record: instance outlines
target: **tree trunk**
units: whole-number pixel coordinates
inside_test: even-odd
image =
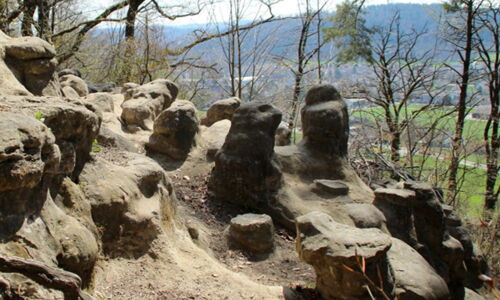
[[[50,8],[49,1],[47,0],[39,0],[38,3],[38,36],[43,39],[45,40],[49,40],[51,35],[49,22],[50,18]]]
[[[459,100],[457,111],[458,113],[456,125],[452,146],[451,160],[449,170],[450,171],[448,179],[448,197],[449,203],[454,203],[458,194],[457,185],[457,176],[460,160],[460,156],[463,140],[463,133],[465,118],[467,94],[467,90],[469,81],[469,72],[471,60],[473,27],[473,4],[474,0],[467,1],[467,11],[465,45],[463,56],[463,69],[461,77]]]
[[[25,3],[25,8],[23,12],[23,17],[21,27],[21,32],[23,36],[33,36],[33,32],[32,27],[34,24],[34,16],[37,4],[35,0],[26,0]]]
[[[484,132],[486,153],[486,159],[487,173],[485,195],[485,203],[484,207],[487,209],[493,210],[495,207],[499,196],[498,191],[495,191],[495,187],[498,175],[499,168],[498,167],[498,150],[500,146],[499,133],[499,108],[498,106],[500,102],[500,86],[496,85],[495,87],[492,81],[490,84],[491,110],[490,115]],[[489,133],[491,129],[491,136]]]
[[[136,26],[135,26],[137,15],[139,8],[139,6],[145,1],[143,0],[130,0],[129,2],[129,6],[127,12],[126,18],[125,35],[125,39],[133,39],[135,36],[135,32]]]

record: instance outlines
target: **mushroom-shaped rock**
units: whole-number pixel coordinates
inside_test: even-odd
[[[303,134],[304,134],[304,145],[309,149],[316,152],[343,157],[347,155],[347,147],[349,132],[349,122],[347,106],[336,89],[330,85],[321,85],[311,88],[308,92],[305,100],[306,104],[301,111]]]
[[[86,101],[91,103],[97,107],[103,112],[114,112],[114,102],[113,97],[111,94],[107,93],[92,93],[85,97]]]
[[[233,116],[231,127],[222,148],[216,155],[214,168],[212,172],[209,184],[209,190],[211,194],[220,200],[258,209],[264,209],[271,202],[281,185],[281,173],[274,159],[274,141],[275,131],[281,120],[281,112],[269,103],[251,102],[240,106]]]
[[[227,120],[222,120],[215,123],[211,126],[206,129],[202,132],[202,138],[206,146],[206,154],[208,159],[214,159],[215,155],[222,147],[229,131],[231,126],[231,121]]]
[[[10,38],[2,34],[0,38],[0,51],[1,55],[0,70],[2,75],[0,79],[0,90],[5,91],[3,94],[14,95],[29,95],[26,90],[36,95],[53,96],[60,96],[60,86],[55,71],[57,64],[55,57],[56,53],[54,47],[42,39],[35,37],[28,37]]]
[[[63,87],[68,86],[74,89],[80,97],[85,97],[89,94],[88,87],[85,81],[79,77],[76,76],[71,74],[70,74],[60,77],[61,86]]]
[[[191,102],[184,100],[177,100],[167,109],[162,112],[156,119],[154,124],[153,133],[150,137],[149,141],[146,145],[149,149],[166,154],[172,158],[180,160],[186,158],[192,147],[196,145],[196,137],[199,130],[199,120],[195,106]]]
[[[232,218],[229,227],[228,234],[229,242],[234,246],[256,253],[270,252],[273,247],[273,237],[274,229],[271,217],[264,214],[245,214],[243,215],[239,215],[234,218]]]
[[[168,108],[176,98],[178,93],[178,87],[171,81],[163,79],[158,79],[143,85],[133,88],[130,92],[132,96],[131,99],[125,101],[122,105],[123,110],[121,117],[124,122],[128,125],[134,125],[146,130],[150,130],[155,119],[163,110]]]
[[[361,299],[369,295],[365,286],[369,285],[365,276],[369,277],[374,282],[379,282],[379,273],[384,281],[384,287],[389,295],[392,288],[392,280],[386,262],[386,254],[392,244],[391,237],[378,229],[373,228],[367,229],[360,229],[335,222],[330,216],[324,213],[315,211],[297,218],[296,223],[297,236],[296,245],[300,259],[313,266],[317,275],[316,288],[324,299]],[[364,263],[365,273],[361,272]]]
[[[241,99],[235,97],[219,100],[212,104],[208,110],[207,109],[206,115],[202,118],[201,123],[202,125],[209,126],[218,121],[225,119],[231,120],[234,113],[239,107],[241,104]]]
[[[287,124],[282,122],[279,126],[276,131],[275,138],[275,142],[276,146],[285,146],[290,144],[291,142],[291,130],[289,129]]]
[[[390,266],[393,272],[395,287],[395,295],[397,299],[408,300],[418,299],[441,300],[450,299],[450,294],[445,281],[439,276],[428,262],[415,250],[405,243],[398,239],[392,237],[392,246],[387,255]]]

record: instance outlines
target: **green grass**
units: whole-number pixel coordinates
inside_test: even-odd
[[[199,117],[202,117],[206,115],[206,111],[202,110],[198,110],[198,113]]]
[[[436,119],[441,119],[436,127],[439,129],[454,132],[455,130],[457,114],[455,113],[445,117],[443,116],[450,111],[450,108],[444,107],[432,107],[431,109],[422,112],[417,116],[416,121],[419,126],[426,127],[430,126]],[[487,121],[466,119],[464,127],[464,138],[469,139],[475,142],[481,142]],[[366,119],[373,122],[377,121],[381,124],[384,124],[384,110],[380,107],[371,107],[353,111],[350,113],[357,117]],[[408,105],[408,115],[411,116],[411,114],[422,107],[419,105]],[[401,113],[401,119],[403,119],[406,113],[404,109]]]
[[[481,215],[483,210],[486,175],[486,171],[478,168],[461,165],[458,172],[457,177],[462,183],[461,190],[458,195],[458,205],[466,214],[470,218],[476,218]],[[445,180],[449,166],[448,161],[431,157],[427,157],[424,163],[422,155],[415,155],[414,157],[415,165],[423,165],[422,172],[422,179],[428,181],[434,185],[443,188],[446,192],[447,181]],[[497,180],[497,185],[500,184],[500,180]]]

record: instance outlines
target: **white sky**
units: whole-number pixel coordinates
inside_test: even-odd
[[[190,17],[179,18],[174,21],[170,21],[163,19],[158,22],[173,26],[179,25],[198,24],[207,23],[215,19],[220,22],[224,21],[227,17],[229,7],[226,0],[218,0],[218,3],[213,4],[210,8],[205,8],[199,15]],[[282,0],[273,6],[273,13],[277,16],[285,16],[296,15],[300,13],[301,5],[298,3],[304,3],[304,0]],[[245,9],[245,14],[247,19],[252,19],[256,16],[260,16],[265,19],[268,16],[267,11],[263,6],[255,5],[256,1],[251,1],[252,6],[248,5]],[[427,4],[441,2],[438,0],[367,0],[368,5],[395,3],[412,3]],[[105,8],[117,0],[102,0],[100,1],[92,1],[91,5],[87,5],[85,10],[98,11]],[[319,0],[320,3],[326,3],[325,8],[330,11],[335,9],[336,4],[343,2],[341,0]],[[159,0],[160,3],[167,3],[172,6],[172,1]],[[318,0],[310,0],[314,8]],[[189,2],[185,0],[181,0],[176,3],[186,3]],[[250,3],[250,0],[242,0],[240,1]]]

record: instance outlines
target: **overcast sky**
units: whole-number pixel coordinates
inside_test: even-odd
[[[211,6],[210,9],[206,8],[202,11],[202,13],[196,16],[180,18],[174,21],[162,20],[158,20],[167,25],[176,25],[199,24],[207,23],[214,20],[222,22],[226,19],[229,9],[228,5],[224,2],[228,2],[223,0]],[[285,16],[296,15],[300,13],[301,7],[299,4],[305,2],[302,0],[282,0],[273,6],[273,13],[277,16]],[[254,5],[257,1],[252,1],[253,5],[249,5],[245,7],[245,15],[247,19],[252,19],[258,16],[264,18],[268,16],[266,8],[262,6]],[[423,4],[438,3],[438,0],[367,0],[367,5],[394,3],[418,3]],[[99,1],[91,1],[92,5],[85,7],[89,9],[95,12],[105,8],[115,1],[111,0],[103,0]],[[335,9],[336,4],[342,2],[342,0],[319,0],[320,4],[327,2],[325,8],[330,11]],[[317,0],[310,0],[310,3],[316,6]],[[158,2],[163,2],[171,4],[173,1],[160,1]],[[185,3],[189,1],[179,1],[177,3]],[[251,1],[245,0],[242,0],[243,3]]]

